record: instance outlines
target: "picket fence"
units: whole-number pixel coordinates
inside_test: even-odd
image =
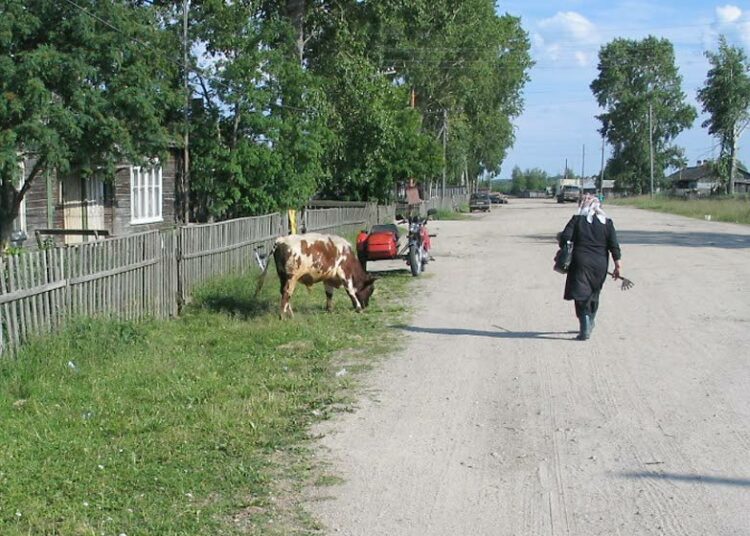
[[[176,317],[181,306],[189,302],[194,289],[213,277],[246,271],[256,263],[255,252],[267,253],[276,237],[289,234],[288,215],[276,213],[202,225],[191,225],[63,247],[27,252],[17,256],[0,256],[0,356],[13,355],[23,343],[33,337],[53,332],[73,318],[99,316],[128,320]],[[297,215],[297,228],[306,232],[316,231],[346,235],[379,222],[394,220],[395,206],[370,205],[362,207],[343,207],[306,210]]]
[[[0,356],[12,353],[25,341],[31,337],[48,333],[62,326],[68,320],[75,317],[106,315],[128,320],[135,320],[147,317],[165,317],[176,314],[177,276],[174,255],[176,244],[174,232],[152,232],[69,247],[27,252],[18,256],[0,257]]]

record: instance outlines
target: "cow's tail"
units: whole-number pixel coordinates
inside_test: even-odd
[[[275,242],[273,246],[266,258],[265,266],[258,278],[254,295],[254,299],[256,299],[261,291],[266,277],[267,272],[272,261],[276,248],[277,244]]]

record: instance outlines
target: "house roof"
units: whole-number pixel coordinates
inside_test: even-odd
[[[710,165],[706,164],[700,164],[702,165],[683,168],[669,175],[668,179],[674,182],[683,181],[695,181],[703,179],[714,180],[718,180],[719,178]]]
[[[699,180],[718,181],[719,179],[718,175],[716,174],[711,165],[706,163],[696,166],[682,168],[668,176],[668,179],[673,182],[686,181],[690,182]],[[750,172],[738,166],[735,179],[750,179]]]

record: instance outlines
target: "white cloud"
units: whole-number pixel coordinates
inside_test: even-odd
[[[576,51],[574,55],[577,63],[583,67],[587,66],[591,64],[591,54],[581,51]]]
[[[543,31],[552,32],[559,32],[563,37],[582,44],[595,44],[599,42],[600,37],[595,25],[584,16],[576,12],[568,11],[570,12],[558,12],[552,17],[543,20],[539,22],[539,26]]]
[[[715,18],[710,30],[704,33],[704,46],[708,49],[714,49],[719,35],[725,35],[731,44],[740,44],[750,48],[750,12],[744,11],[740,8],[730,4],[715,7]]]
[[[717,19],[720,24],[730,23],[738,21],[742,15],[742,11],[739,7],[732,5],[727,5],[723,6],[716,6],[716,12]]]
[[[538,31],[533,34],[532,41],[534,46],[544,59],[557,63],[567,63],[583,67],[589,66],[596,49],[602,40],[600,32],[592,22],[580,13],[572,11],[561,11],[551,17],[540,20],[537,26]]]

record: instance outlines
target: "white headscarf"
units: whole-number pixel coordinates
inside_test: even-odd
[[[592,223],[594,216],[603,224],[606,224],[607,215],[606,214],[601,207],[601,203],[597,197],[591,194],[585,194],[580,201],[577,215],[586,217],[587,223]]]

